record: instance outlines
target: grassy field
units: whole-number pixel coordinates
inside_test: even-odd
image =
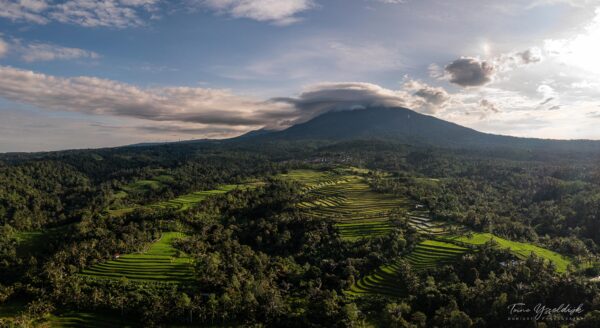
[[[551,262],[556,266],[557,271],[561,273],[566,272],[568,267],[571,263],[570,259],[555,252],[529,243],[517,242],[508,240],[489,233],[474,233],[469,236],[465,235],[450,238],[451,240],[474,245],[481,245],[492,240],[497,243],[499,247],[507,249],[512,253],[519,258],[524,259],[533,254]]]
[[[406,295],[406,288],[405,284],[400,278],[398,272],[400,269],[398,262],[394,262],[380,267],[372,273],[365,276],[354,284],[348,293],[349,295],[354,296],[379,294],[397,297],[401,297]],[[434,240],[425,240],[415,246],[414,250],[404,258],[411,264],[413,270],[420,271],[456,261],[464,254],[471,251],[470,249],[453,244]]]
[[[88,277],[99,278],[107,278],[118,279],[124,277],[130,280],[139,281],[156,281],[174,283],[181,283],[189,281],[193,278],[193,269],[191,259],[184,254],[176,257],[177,250],[172,246],[175,239],[184,237],[183,233],[171,232],[163,233],[159,240],[150,245],[147,251],[140,253],[123,255],[116,259],[95,265],[84,270],[81,274]]]

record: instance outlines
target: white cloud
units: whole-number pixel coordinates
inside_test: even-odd
[[[407,2],[407,0],[371,0],[374,1],[379,2],[387,4],[402,4]]]
[[[586,70],[600,75],[600,47],[597,46],[600,44],[600,7],[595,12],[596,15],[592,22],[586,25],[583,30],[572,38],[560,39],[551,39],[545,40],[544,48],[547,53],[561,63]]]
[[[0,0],[1,7],[0,16],[15,21],[21,21],[38,24],[46,24],[52,20],[60,22],[88,27],[106,27],[121,28],[133,26],[139,26],[144,24],[141,14],[155,11],[155,6],[159,0],[105,0],[101,1],[91,0],[69,0],[60,2],[56,2],[41,0],[21,0],[17,1],[5,0]]]
[[[562,4],[569,5],[575,7],[585,7],[589,5],[595,4],[594,0],[538,0],[534,1],[530,1],[527,7],[527,9],[531,9],[542,6],[555,5]]]
[[[545,100],[556,97],[556,93],[554,89],[550,86],[545,84],[541,84],[537,89],[537,92],[541,94]]]
[[[6,18],[15,21],[26,21],[39,24],[44,24],[48,22],[47,18],[43,16],[42,12],[47,9],[48,3],[43,0],[22,0],[18,1],[10,0],[0,0],[0,17]]]
[[[100,58],[100,55],[94,52],[77,48],[63,47],[58,45],[35,42],[23,45],[19,41],[16,46],[17,50],[20,54],[21,59],[27,62],[60,60],[81,59],[79,58],[95,59]]]
[[[87,27],[99,27],[97,26],[122,28],[132,26],[138,26],[143,25],[143,21],[139,16],[139,7],[147,8],[157,1],[126,1],[106,0],[102,1],[88,0],[70,0],[65,2],[54,5],[53,9],[50,13],[50,17],[60,22],[79,25]]]
[[[200,0],[199,3],[203,6],[219,13],[228,15],[235,18],[246,18],[260,21],[271,22],[280,25],[288,25],[296,22],[301,19],[296,14],[306,11],[315,7],[313,0]]]

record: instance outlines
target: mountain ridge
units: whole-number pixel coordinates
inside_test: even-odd
[[[414,145],[433,146],[448,148],[516,148],[522,150],[567,151],[589,151],[600,152],[600,141],[583,139],[573,140],[546,139],[518,137],[485,133],[431,116],[419,113],[409,109],[400,107],[372,107],[371,108],[337,111],[331,111],[318,116],[280,131],[257,130],[228,140],[246,142],[307,141],[328,141],[332,142],[354,140],[364,140],[373,139],[396,142]]]

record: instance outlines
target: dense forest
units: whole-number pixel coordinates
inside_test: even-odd
[[[111,326],[245,326],[304,327],[600,327],[600,289],[596,277],[600,276],[600,169],[595,156],[503,151],[465,151],[417,147],[372,140],[334,143],[266,143],[259,146],[240,142],[205,142],[32,154],[5,154],[0,160],[0,326],[86,325],[88,319]],[[514,310],[515,303],[563,310],[525,314]],[[346,214],[362,217],[360,221],[347,221]],[[146,272],[137,272],[135,265],[146,265]],[[537,251],[518,253],[517,246]],[[176,233],[171,243],[166,240],[167,233]],[[492,235],[488,242],[471,242]]]

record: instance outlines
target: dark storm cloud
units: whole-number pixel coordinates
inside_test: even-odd
[[[492,81],[495,70],[494,65],[485,61],[482,61],[476,58],[470,58],[464,57],[454,61],[445,67],[445,70],[449,76],[450,82],[464,87],[481,86],[486,84]]]

